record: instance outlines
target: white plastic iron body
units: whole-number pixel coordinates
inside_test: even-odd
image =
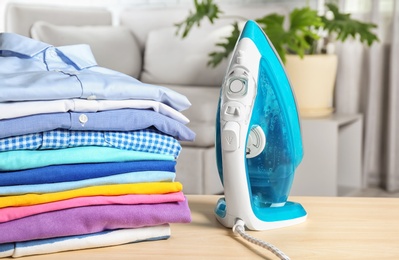
[[[302,146],[298,116],[294,97],[282,64],[272,45],[258,25],[252,21],[248,21],[245,26],[237,43],[227,71],[220,95],[216,126],[216,145],[218,169],[224,188],[224,198],[220,199],[215,209],[216,218],[226,227],[233,227],[238,218],[243,220],[247,228],[254,230],[264,230],[293,225],[305,221],[307,214],[300,204],[287,201],[289,191],[291,187],[294,172],[302,157]]]

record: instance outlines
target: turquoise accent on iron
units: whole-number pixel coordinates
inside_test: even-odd
[[[219,175],[222,185],[224,185],[223,176],[223,168],[222,157],[221,138],[220,119],[220,107],[221,99],[219,98],[217,109],[216,117],[215,132],[215,141],[216,161]]]
[[[268,222],[272,222],[290,220],[300,218],[306,216],[307,214],[305,210],[302,206],[301,204],[295,202],[287,201],[285,205],[281,207],[256,208],[254,210],[255,215],[260,219],[263,221]]]
[[[217,214],[219,217],[224,218],[225,218],[226,214],[226,205],[225,200],[226,199],[222,198],[220,199],[219,199],[216,206],[214,210],[215,214]]]
[[[266,136],[266,147],[259,156],[246,159],[246,171],[249,182],[252,208],[256,216],[263,221],[273,221],[293,218],[292,213],[296,218],[297,211],[291,202],[282,207],[269,207],[273,204],[286,203],[292,184],[295,170],[303,158],[303,150],[297,108],[291,87],[280,59],[261,28],[254,21],[248,21],[239,39],[248,38],[255,43],[261,55],[259,66],[257,93],[250,121],[250,128],[260,125]],[[302,210],[299,215],[304,212],[303,208],[299,205]]]
[[[263,58],[261,62],[268,68],[263,73],[267,73],[267,78],[269,78],[275,90],[280,103],[284,108],[287,120],[287,123],[292,135],[292,139],[295,145],[295,165],[298,166],[303,158],[303,152],[300,125],[296,103],[290,83],[281,60],[267,36],[254,20],[248,20],[241,34],[240,39],[245,38],[251,39],[256,45]],[[262,72],[259,72],[259,77],[262,76]],[[263,87],[258,85],[258,89]]]
[[[263,208],[255,214],[262,220],[268,222],[272,222],[290,220],[295,219],[306,216],[307,214],[303,207],[299,203],[293,202],[286,202],[285,206],[281,207],[275,207]],[[225,198],[220,198],[218,201],[214,211],[219,217],[224,218],[226,217],[226,205]]]

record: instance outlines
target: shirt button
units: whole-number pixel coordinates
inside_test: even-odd
[[[79,119],[80,123],[85,124],[88,120],[88,119],[87,115],[83,114],[82,113],[79,117]]]
[[[88,95],[87,100],[96,100],[97,96],[96,98],[96,95],[95,96],[94,94],[89,96]]]

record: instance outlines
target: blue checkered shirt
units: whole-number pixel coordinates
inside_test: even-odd
[[[59,149],[82,146],[97,146],[110,147],[122,149],[172,155],[177,158],[181,150],[181,145],[176,139],[152,129],[148,129],[133,131],[128,131],[124,132],[120,131],[115,132],[109,131],[73,131],[61,129],[43,132],[16,136],[0,139],[0,151],[25,150]]]

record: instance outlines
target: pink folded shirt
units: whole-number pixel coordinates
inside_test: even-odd
[[[180,202],[185,200],[183,192],[174,192],[176,193],[162,194],[136,194],[132,195],[110,196],[100,196],[80,197],[59,201],[48,203],[29,206],[14,207],[0,208],[0,223],[9,221],[41,213],[54,211],[64,209],[86,206],[95,205],[120,204],[132,205],[137,204],[152,204],[170,202]]]

